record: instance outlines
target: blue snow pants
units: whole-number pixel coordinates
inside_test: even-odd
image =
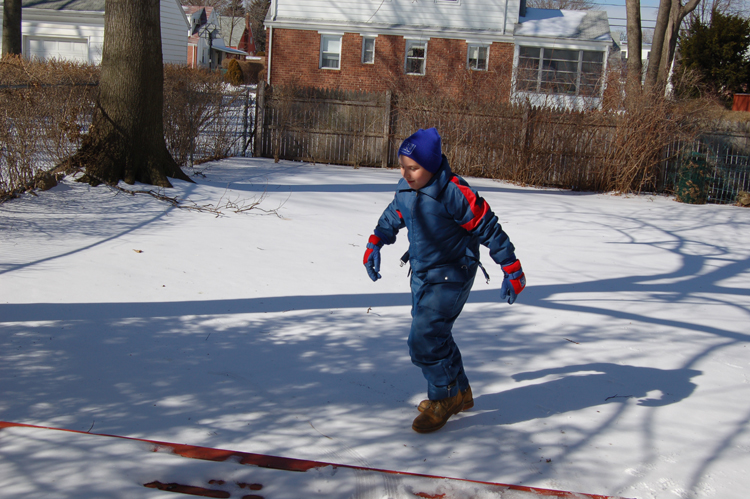
[[[466,390],[470,382],[465,374],[460,351],[453,338],[452,328],[469,296],[477,270],[477,264],[441,266],[422,272],[414,272],[411,277],[412,305],[412,322],[408,343],[412,363],[421,369],[428,385],[428,399],[439,400],[456,395],[457,390]]]

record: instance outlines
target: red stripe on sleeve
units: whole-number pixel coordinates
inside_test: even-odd
[[[473,219],[462,225],[463,228],[470,231],[476,228],[479,224],[484,216],[488,211],[488,204],[482,200],[467,186],[461,185],[457,177],[454,176],[451,180],[458,188],[467,200],[473,215]]]

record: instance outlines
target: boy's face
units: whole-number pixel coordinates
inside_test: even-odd
[[[432,178],[433,174],[421,166],[414,160],[406,156],[399,155],[399,163],[402,176],[413,190],[418,190],[425,186],[430,180]]]

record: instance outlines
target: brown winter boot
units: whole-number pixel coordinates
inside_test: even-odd
[[[474,404],[472,392],[470,386],[467,386],[467,389],[461,393],[463,398],[463,406],[461,411],[465,411],[473,408]],[[418,411],[422,412],[430,405],[430,400],[426,399],[422,400],[418,406]]]
[[[455,396],[435,401],[428,401],[428,406],[414,420],[412,426],[413,430],[420,433],[427,433],[435,431],[443,427],[451,416],[456,414],[462,410],[463,406],[463,394],[459,390]]]

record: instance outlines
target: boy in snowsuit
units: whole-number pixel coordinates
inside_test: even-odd
[[[472,393],[463,366],[460,352],[452,336],[452,327],[468,298],[479,264],[479,244],[487,246],[492,259],[503,267],[504,277],[499,297],[511,305],[525,286],[525,276],[514,252],[514,247],[487,203],[461,178],[453,174],[446,158],[441,152],[441,138],[435,128],[419,130],[404,141],[398,151],[402,177],[393,200],[380,217],[377,226],[369,239],[364,257],[364,264],[370,278],[375,281],[380,278],[380,247],[394,243],[399,230],[406,226],[410,243],[408,257],[411,265],[412,321],[408,344],[412,362],[422,370],[428,385],[428,399],[422,401],[412,427],[416,432],[425,433],[435,431],[443,427],[451,416],[474,406]]]

